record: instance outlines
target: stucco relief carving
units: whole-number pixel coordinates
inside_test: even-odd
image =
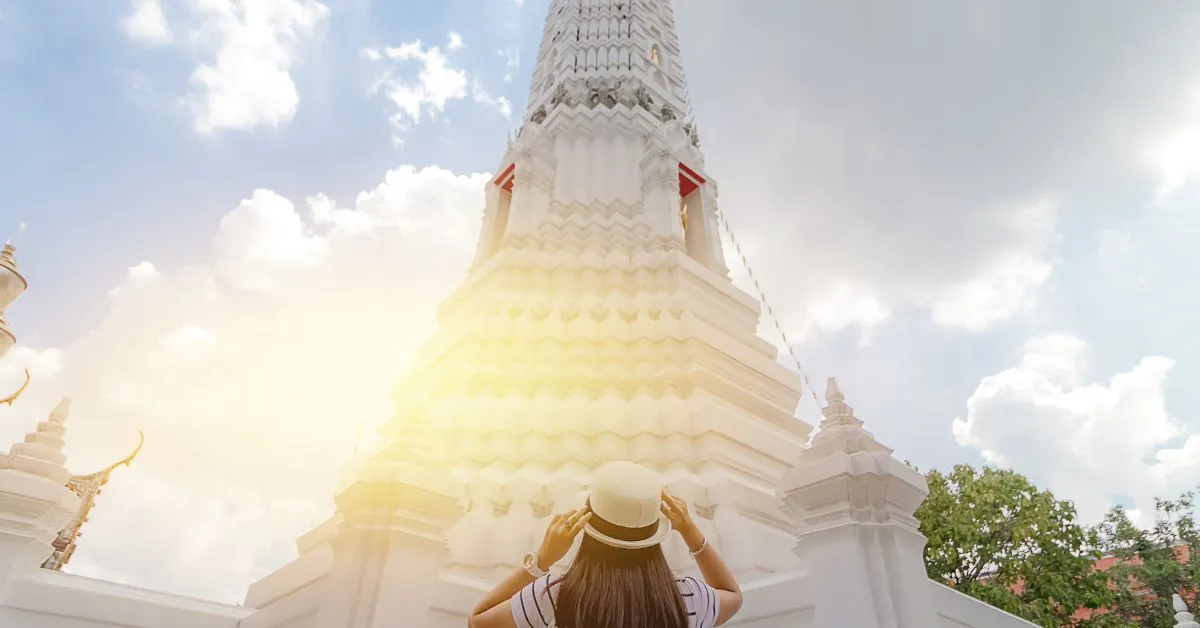
[[[551,108],[564,104],[569,107],[574,105],[571,99],[565,83],[561,83],[556,86],[554,91],[551,96],[549,103]]]
[[[685,123],[682,128],[684,132],[687,136],[692,146],[699,148],[700,146],[700,137],[695,123]]]
[[[564,106],[569,108],[581,105],[593,108],[601,106],[611,108],[621,104],[633,109],[640,107],[666,121],[675,119],[678,115],[668,106],[656,109],[656,102],[650,90],[637,79],[629,79],[590,78],[583,80],[568,80],[555,86],[547,103],[534,112],[532,120],[539,124],[555,107]]]
[[[655,103],[653,96],[647,88],[643,85],[638,85],[634,92],[634,96],[638,105],[642,107],[648,111],[652,111]]]
[[[567,85],[567,90],[568,106],[576,106],[585,104],[588,96],[587,86],[581,81],[576,80],[574,81],[569,81]]]
[[[513,146],[512,155],[513,153],[514,162],[519,165],[524,162],[529,162],[535,158],[535,151],[531,143],[531,142],[522,141]]]
[[[528,188],[535,187],[547,190],[551,190],[553,183],[554,170],[552,166],[539,159],[530,159],[517,162],[517,167],[514,176],[515,185],[519,188]]]
[[[670,162],[656,159],[642,164],[642,190],[643,194],[664,189],[673,190],[678,188],[678,168],[675,162]]]
[[[624,81],[619,83],[616,94],[618,103],[632,109],[638,105],[637,91],[638,87],[633,84],[633,81]]]
[[[588,91],[587,105],[591,108],[599,106],[603,106],[611,108],[618,104],[618,92],[623,82],[619,79],[615,80],[601,79],[587,79],[586,84]]]

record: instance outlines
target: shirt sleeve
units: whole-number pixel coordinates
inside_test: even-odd
[[[681,590],[689,616],[691,628],[713,628],[716,624],[720,603],[716,590],[707,584],[692,576],[688,576],[681,579]]]
[[[554,604],[549,585],[550,575],[546,575],[527,585],[511,598],[511,608],[514,620],[518,628],[553,628],[555,624]]]

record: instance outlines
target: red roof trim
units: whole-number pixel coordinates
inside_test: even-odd
[[[704,185],[704,178],[699,175],[692,169],[683,165],[683,162],[679,162],[679,197],[685,197],[696,191],[697,187]]]
[[[696,185],[703,185],[707,180],[683,163],[681,161],[679,165],[681,174],[685,174],[695,181]]]
[[[706,182],[704,178],[681,162],[679,165],[679,175],[680,197],[686,197]]]
[[[508,166],[494,181],[493,183],[506,191],[512,192],[515,168],[515,163]]]

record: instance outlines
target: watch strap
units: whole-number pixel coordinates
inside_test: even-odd
[[[535,578],[540,578],[545,576],[548,572],[541,569],[538,565],[539,558],[536,552],[529,552],[525,558],[523,566],[526,571]]]

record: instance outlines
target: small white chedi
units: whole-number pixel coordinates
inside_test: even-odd
[[[66,488],[61,449],[65,411],[48,421],[0,463],[0,625],[36,628],[100,626],[250,628],[438,628],[463,625],[467,610],[536,543],[552,513],[572,506],[598,464],[615,459],[633,460],[659,471],[671,491],[692,503],[711,542],[718,546],[743,584],[746,601],[736,623],[744,626],[846,628],[1017,627],[1029,624],[926,579],[915,509],[928,493],[923,478],[870,436],[830,379],[824,415],[810,446],[812,426],[794,417],[802,392],[800,377],[779,364],[775,347],[757,336],[759,302],[731,284],[718,231],[717,184],[706,168],[685,82],[670,0],[552,0],[522,126],[508,145],[487,191],[482,230],[470,275],[440,309],[440,328],[394,393],[395,417],[383,429],[386,445],[348,473],[333,518],[298,540],[296,559],[250,587],[242,607],[209,603],[38,569],[51,552],[50,542],[79,504]],[[665,549],[680,571],[695,569],[675,538]]]

